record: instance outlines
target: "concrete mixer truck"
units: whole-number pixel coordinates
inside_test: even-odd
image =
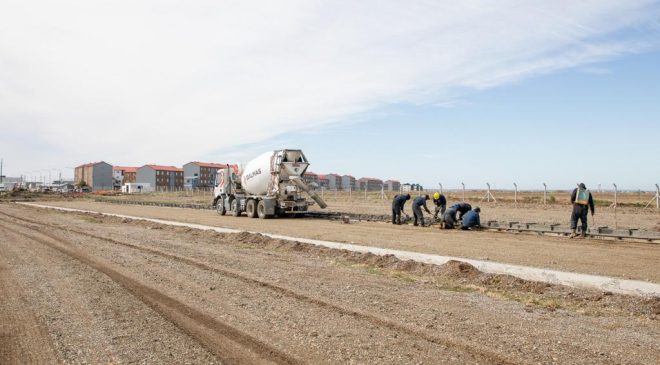
[[[301,193],[306,193],[322,208],[326,208],[326,203],[308,186],[303,182],[302,177],[310,164],[301,150],[284,149],[264,153],[251,161],[241,169],[230,166],[219,170],[217,178],[218,185],[214,189],[214,197],[213,204],[220,215],[224,215],[228,212],[234,216],[240,216],[244,211],[248,217],[264,219],[287,214],[306,211],[314,202],[307,200]]]

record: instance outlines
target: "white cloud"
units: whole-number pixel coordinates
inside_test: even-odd
[[[0,4],[0,124],[6,137],[0,137],[4,150],[20,151],[14,159],[27,166],[65,165],[99,159],[132,164],[151,162],[179,164],[231,146],[260,142],[286,132],[319,127],[393,103],[452,104],[458,90],[484,89],[538,74],[601,61],[629,52],[639,52],[657,44],[659,6],[653,1],[437,1],[402,2],[398,1],[326,2],[298,1],[255,2],[203,1],[77,1],[59,2],[23,0]]]

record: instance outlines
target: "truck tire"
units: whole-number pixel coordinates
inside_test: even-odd
[[[216,210],[219,215],[223,216],[226,214],[226,210],[224,202],[224,199],[218,199],[218,200],[216,203]]]
[[[246,213],[249,218],[257,218],[258,214],[257,213],[257,201],[254,199],[249,199],[246,204]]]
[[[232,216],[236,217],[240,216],[240,212],[237,199],[233,199],[235,200],[232,200],[230,208],[231,208],[231,210]]]
[[[266,214],[265,204],[263,200],[260,200],[257,205],[257,213],[259,218],[261,219],[265,219],[270,218],[270,216]]]

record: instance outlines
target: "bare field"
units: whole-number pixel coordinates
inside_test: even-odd
[[[411,225],[396,226],[379,222],[360,222],[346,225],[336,221],[291,218],[263,220],[244,217],[219,216],[215,211],[146,206],[124,205],[79,201],[67,202],[47,202],[52,205],[111,213],[115,213],[232,228],[256,232],[264,232],[291,236],[359,244],[426,253],[480,259],[559,270],[660,282],[660,247],[655,244],[603,241],[591,239],[583,240],[573,240],[566,238],[491,232],[473,232],[415,227]]]
[[[480,201],[484,192],[469,190],[466,194],[466,202],[482,208],[482,222],[490,220],[505,221],[530,222],[568,226],[571,212],[569,192],[549,192],[548,197],[553,199],[552,203],[542,204],[543,192],[522,192],[518,194],[518,203],[513,203],[513,193],[508,191],[494,191],[497,202]],[[643,206],[653,195],[649,193],[619,193],[618,201],[623,204],[615,210],[609,206],[613,200],[613,193],[593,193],[597,204],[595,217],[589,216],[590,225],[604,227],[631,228],[660,231],[660,211],[652,207],[643,208]],[[379,193],[369,192],[365,197],[364,193],[326,192],[322,195],[328,204],[326,211],[355,213],[360,214],[391,214],[391,200],[393,193],[386,194],[383,198]],[[172,202],[188,204],[211,204],[212,192],[176,192],[174,193],[163,193],[124,195],[111,196],[106,199],[163,202]],[[451,192],[447,194],[448,205],[461,200],[463,194]],[[407,213],[411,215],[410,202],[406,207]],[[428,207],[433,211],[432,202],[428,201]],[[317,206],[313,206],[312,210],[319,210]],[[412,192],[413,197],[418,193]]]
[[[88,214],[66,213],[0,203],[0,286],[7,295],[0,296],[0,363],[51,362],[80,363],[416,363],[539,363],[648,364],[660,357],[659,299],[644,299],[522,281],[506,276],[486,275],[458,262],[438,267],[275,240],[253,234],[221,234]],[[169,219],[212,213],[181,209],[105,205],[109,208],[139,208],[146,215],[169,212]],[[265,221],[214,216],[222,222],[273,223],[310,233],[306,220]],[[393,226],[374,223],[370,225],[347,225],[352,229]],[[611,245],[631,251],[649,246]],[[420,232],[404,227],[402,236]],[[603,250],[603,244],[583,243]]]

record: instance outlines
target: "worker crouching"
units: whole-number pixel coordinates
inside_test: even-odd
[[[402,195],[404,194],[399,194],[394,197],[392,204],[392,224],[396,224],[401,225],[401,214],[404,213],[404,206],[407,201],[411,199],[410,194]]]
[[[463,217],[461,228],[463,230],[468,230],[480,228],[480,208],[476,206],[476,208],[465,213]]]

